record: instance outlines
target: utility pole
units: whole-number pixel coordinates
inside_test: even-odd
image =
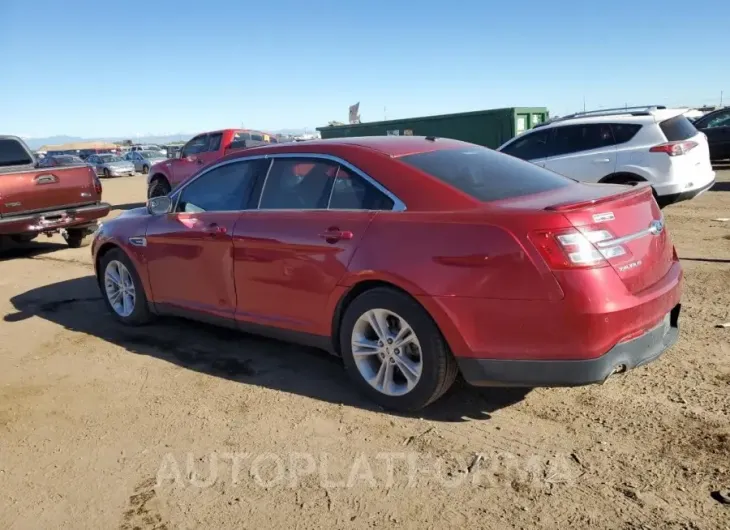
[[[586,106],[585,95],[583,98],[583,112],[586,112]]]
[[[387,120],[387,116],[386,112],[387,110],[385,106],[384,107],[384,120]]]
[[[720,107],[724,106],[723,105],[723,92],[721,89],[720,96]]]

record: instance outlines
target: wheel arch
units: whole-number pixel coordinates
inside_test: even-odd
[[[422,307],[432,320],[451,350],[452,352],[462,350],[462,344],[453,344],[457,340],[463,340],[458,338],[458,331],[454,328],[450,318],[440,308],[436,303],[428,303],[427,297],[415,296],[405,288],[391,281],[380,279],[364,279],[350,286],[348,290],[343,293],[336,304],[333,313],[331,325],[332,352],[337,356],[341,356],[340,342],[342,321],[347,308],[357,297],[366,292],[378,288],[386,288],[395,291],[408,297]],[[444,329],[446,325],[450,329]]]
[[[625,184],[639,182],[645,182],[648,180],[646,178],[638,174],[626,171],[621,171],[610,174],[600,179],[598,182],[602,183]]]

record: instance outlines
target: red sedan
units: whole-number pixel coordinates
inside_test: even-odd
[[[151,199],[146,208],[132,210],[99,228],[92,247],[99,285],[111,313],[124,324],[140,325],[161,314],[177,315],[325,348],[343,359],[346,370],[360,388],[375,401],[390,409],[418,410],[445,394],[459,372],[473,385],[568,386],[602,382],[611,375],[652,361],[677,340],[682,274],[679,260],[650,187],[579,183],[510,156],[467,143],[431,137],[368,137],[273,145],[236,152],[201,169],[168,196]]]

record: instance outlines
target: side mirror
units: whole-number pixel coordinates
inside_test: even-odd
[[[167,196],[159,196],[148,199],[147,206],[148,212],[152,215],[162,215],[166,214],[170,212],[172,208],[172,200]]]

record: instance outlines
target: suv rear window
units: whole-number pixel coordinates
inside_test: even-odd
[[[573,180],[512,156],[499,153],[483,147],[474,146],[466,149],[446,149],[404,156],[399,159],[481,201],[491,201],[518,197],[556,189],[572,184]]]
[[[5,138],[7,139],[0,139],[0,167],[4,167],[20,165],[28,165],[34,163],[25,149],[17,140]]]
[[[638,132],[643,126],[639,124],[623,123],[612,123],[610,125],[614,138],[616,144],[621,144],[630,141]]]
[[[660,127],[668,141],[681,141],[686,140],[698,134],[698,132],[690,120],[689,120],[683,115],[679,115],[659,123]]]

